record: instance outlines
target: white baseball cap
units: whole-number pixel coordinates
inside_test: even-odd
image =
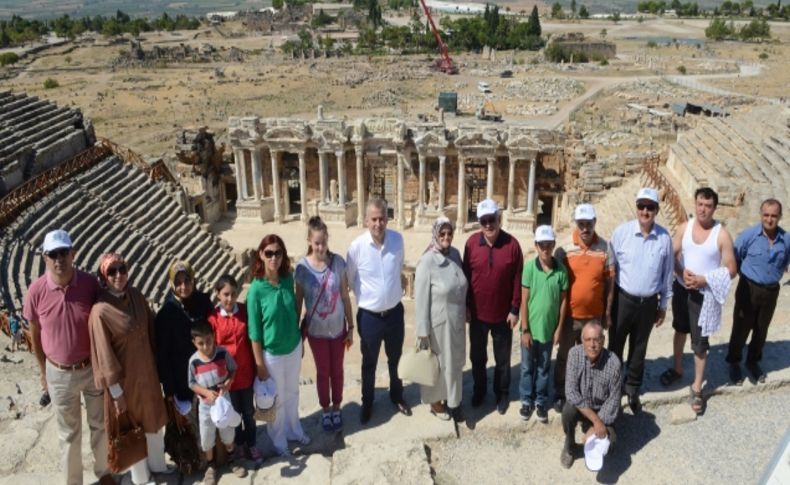
[[[274,405],[276,396],[276,384],[272,378],[267,379],[263,381],[256,377],[254,381],[253,388],[255,396],[255,403],[257,408],[264,410],[271,408]]]
[[[579,204],[575,209],[574,218],[576,221],[581,220],[592,220],[596,219],[596,215],[594,207],[590,204]]]
[[[496,215],[498,212],[498,205],[494,200],[490,199],[486,199],[478,203],[476,213],[478,220],[488,215]]]
[[[42,246],[42,251],[45,253],[63,248],[72,248],[72,242],[69,235],[65,230],[60,229],[58,230],[50,231],[45,236],[44,242]]]
[[[586,467],[591,471],[599,471],[603,465],[603,458],[608,452],[610,445],[609,437],[600,438],[596,437],[594,434],[589,436],[584,446],[585,460]]]
[[[650,200],[658,204],[659,202],[659,198],[658,193],[655,189],[646,187],[640,189],[636,197],[636,200]]]
[[[223,394],[215,399],[214,403],[210,409],[210,416],[216,427],[220,429],[237,427],[241,422],[241,417],[239,413],[235,411],[226,394]]]
[[[550,241],[555,241],[555,234],[551,226],[547,225],[542,225],[537,227],[534,240],[536,243]]]

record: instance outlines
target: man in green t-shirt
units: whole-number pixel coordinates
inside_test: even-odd
[[[521,344],[521,369],[520,390],[522,406],[520,412],[521,418],[527,421],[535,410],[540,422],[547,422],[548,386],[552,347],[558,343],[566,311],[566,299],[568,287],[568,278],[566,268],[552,255],[555,245],[555,234],[550,226],[545,225],[537,227],[534,240],[538,257],[531,261],[525,262],[522,275]]]

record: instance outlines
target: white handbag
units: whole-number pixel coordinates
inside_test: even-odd
[[[400,359],[398,367],[399,378],[427,386],[432,386],[436,385],[439,375],[439,364],[437,356],[429,349],[421,349],[415,346],[406,348]]]

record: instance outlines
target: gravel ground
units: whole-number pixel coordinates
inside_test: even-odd
[[[453,438],[428,442],[436,484],[477,483],[490,483],[494,476],[499,483],[619,483],[691,484],[718,483],[757,483],[790,422],[790,388],[784,387],[777,390],[722,397],[710,400],[705,416],[692,423],[677,426],[669,424],[672,406],[663,406],[645,411],[636,417],[626,412],[615,425],[618,437],[617,446],[605,460],[604,467],[598,474],[586,470],[583,458],[577,459],[570,470],[564,470],[559,463],[563,434],[557,418],[550,425],[518,424],[508,431],[490,430],[467,433],[460,439]]]

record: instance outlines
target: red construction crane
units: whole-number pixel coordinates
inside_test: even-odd
[[[425,0],[420,0],[421,5],[428,20],[433,34],[437,42],[441,56],[441,59],[437,60],[436,66],[439,70],[448,74],[458,74],[458,67],[453,63],[446,45],[443,41],[436,27],[430,12],[426,4]]]

